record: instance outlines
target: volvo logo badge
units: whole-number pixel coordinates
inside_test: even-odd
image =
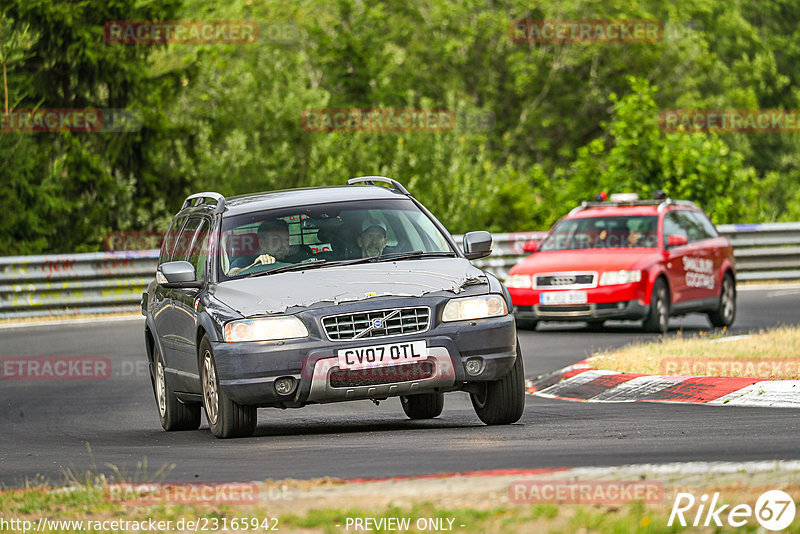
[[[373,319],[371,323],[373,329],[374,328],[375,329],[383,327],[383,320],[381,319]]]

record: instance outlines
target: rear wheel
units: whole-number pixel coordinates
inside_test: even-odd
[[[716,327],[730,327],[734,321],[736,313],[736,297],[735,282],[733,276],[729,272],[724,275],[721,290],[719,305],[717,309],[712,311],[707,314],[712,325]]]
[[[196,430],[200,424],[200,404],[184,404],[177,399],[166,378],[163,361],[155,345],[153,351],[153,368],[152,383],[162,428],[167,431],[188,430]]]
[[[411,419],[427,419],[434,418],[440,415],[443,411],[444,397],[444,393],[428,393],[426,394],[421,394],[405,396],[401,396],[401,404],[406,415]]]
[[[661,333],[666,333],[668,328],[670,309],[670,303],[669,292],[666,283],[663,278],[659,278],[654,285],[651,300],[648,316],[645,320],[643,326],[644,330],[648,332]]]
[[[203,337],[200,346],[200,371],[203,394],[203,401],[209,426],[213,435],[219,438],[227,438],[251,436],[255,431],[257,420],[257,410],[255,406],[243,406],[230,399],[220,388],[212,349],[207,337]]]
[[[487,382],[478,393],[471,393],[471,401],[478,417],[487,425],[511,424],[519,420],[523,414],[525,403],[524,374],[523,360],[518,341],[516,357],[513,367],[505,376],[498,380]]]

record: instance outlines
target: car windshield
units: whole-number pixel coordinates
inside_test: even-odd
[[[408,199],[354,201],[271,210],[223,218],[220,240],[219,280],[267,274],[269,270],[284,271],[306,268],[322,268],[343,263],[357,263],[361,260],[417,259],[428,255],[435,257],[444,253],[455,254],[448,241],[430,218]]]
[[[564,220],[557,225],[542,244],[539,250],[546,251],[585,249],[628,248],[655,248],[657,244],[657,216],[605,216],[570,219]]]

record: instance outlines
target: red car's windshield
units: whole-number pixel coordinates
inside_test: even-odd
[[[657,216],[606,216],[569,219],[560,222],[542,244],[539,250],[546,251],[585,249],[629,248],[655,248],[657,244]]]

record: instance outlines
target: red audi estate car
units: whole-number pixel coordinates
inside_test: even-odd
[[[609,202],[602,193],[594,202],[584,202],[556,223],[542,242],[526,242],[525,251],[534,253],[513,267],[506,281],[518,328],[534,328],[541,320],[584,321],[597,329],[608,319],[643,320],[643,329],[653,332],[667,332],[669,317],[698,311],[707,315],[712,325],[717,327],[730,326],[734,321],[736,310],[736,278],[732,246],[728,239],[720,235],[705,213],[692,202],[669,199],[658,191],[654,200],[639,200],[636,194],[612,195]]]

